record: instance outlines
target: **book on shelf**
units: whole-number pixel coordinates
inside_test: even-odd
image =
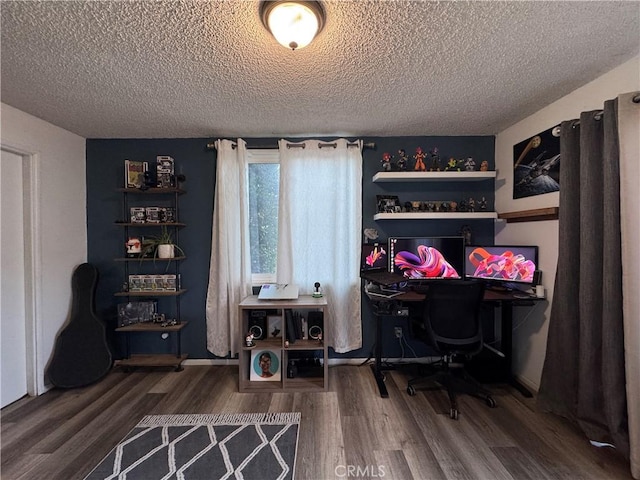
[[[139,188],[145,185],[145,174],[148,170],[148,164],[147,162],[128,160],[125,160],[125,188]]]

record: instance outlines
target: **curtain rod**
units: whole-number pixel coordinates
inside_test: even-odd
[[[246,147],[249,149],[277,149],[279,148],[278,144],[266,144],[264,145],[255,145]],[[373,141],[369,143],[363,143],[363,150],[369,149],[374,150],[376,149],[376,145]],[[297,144],[289,144],[287,148],[305,148],[304,142],[301,142]],[[215,149],[215,143],[207,143],[206,147],[209,151]],[[334,143],[328,143],[326,144],[320,146],[322,147],[334,147],[338,146]],[[347,147],[357,147],[359,143],[347,143]],[[236,149],[236,144],[231,147]]]

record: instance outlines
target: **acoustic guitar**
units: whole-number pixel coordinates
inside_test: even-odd
[[[72,275],[72,305],[69,322],[64,326],[57,337],[53,356],[47,370],[47,374],[50,381],[54,386],[62,388],[72,388],[84,386],[95,382],[107,374],[112,366],[112,355],[107,342],[105,324],[95,313],[94,305],[98,274],[97,268],[87,262],[78,266]]]

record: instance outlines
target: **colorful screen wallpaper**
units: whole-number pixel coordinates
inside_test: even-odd
[[[537,268],[537,247],[533,246],[466,246],[465,251],[465,275],[469,277],[490,279],[502,281],[532,283],[534,279],[534,273]]]
[[[364,271],[374,269],[387,269],[388,260],[387,251],[387,245],[375,243],[377,244],[362,244],[361,265],[361,271]]]
[[[390,270],[402,274],[409,280],[448,278],[461,278],[463,270],[464,239],[460,237],[433,237],[431,238],[390,238],[389,243],[390,257],[393,259]]]

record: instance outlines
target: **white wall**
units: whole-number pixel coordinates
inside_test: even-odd
[[[497,174],[496,208],[497,212],[508,212],[556,206],[560,205],[558,192],[513,200],[513,146],[518,143],[559,124],[564,120],[577,119],[582,111],[602,109],[604,101],[615,98],[620,94],[640,90],[640,56],[635,58],[614,69],[500,133],[496,136],[496,162]],[[543,221],[505,224],[498,223],[496,227],[496,244],[531,244],[539,246],[540,258],[540,267],[543,273],[542,282],[546,289],[548,302],[541,302],[534,308],[516,308],[514,312],[514,356],[513,371],[522,382],[534,390],[538,390],[545,355],[548,326],[556,270],[558,243],[558,221]]]
[[[54,348],[56,335],[69,316],[72,296],[71,287],[71,278],[74,268],[87,260],[85,139],[0,102],[1,126],[1,146],[31,156],[36,180],[35,189],[36,234],[40,233],[41,239],[35,238],[35,269],[37,273],[35,280],[35,323],[39,326],[36,338],[35,354],[35,369],[38,394],[45,391],[44,372]]]

